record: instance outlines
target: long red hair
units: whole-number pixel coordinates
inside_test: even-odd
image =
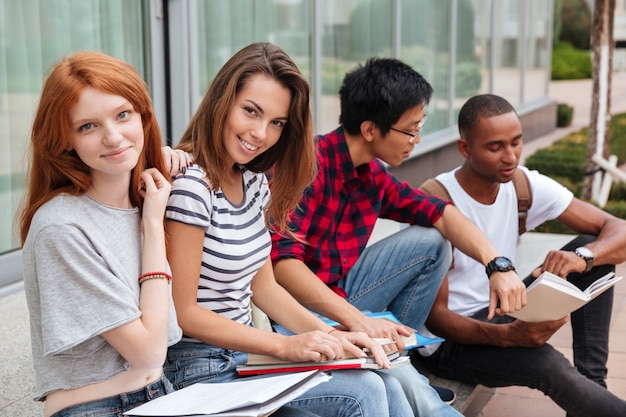
[[[39,103],[34,120],[30,139],[28,185],[20,220],[20,234],[22,245],[26,238],[35,212],[45,203],[57,195],[63,193],[74,195],[80,195],[86,192],[91,183],[90,169],[71,148],[69,113],[77,103],[84,87],[91,87],[104,92],[121,96],[128,100],[142,117],[144,136],[144,147],[138,162],[132,171],[129,192],[132,205],[141,208],[143,202],[139,192],[140,175],[145,168],[154,167],[158,169],[168,178],[162,154],[162,142],[160,132],[146,84],[133,66],[118,59],[102,53],[91,51],[81,51],[62,59],[54,65],[43,86]]]

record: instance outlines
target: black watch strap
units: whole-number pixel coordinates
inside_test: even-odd
[[[486,265],[486,273],[489,279],[493,273],[497,271],[499,272],[516,271],[511,260],[502,256],[500,256],[495,258]]]

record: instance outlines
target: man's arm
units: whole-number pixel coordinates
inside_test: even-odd
[[[442,216],[434,223],[434,227],[459,250],[483,265],[488,263],[500,254],[492,245],[489,240],[482,231],[453,205],[447,205]],[[490,283],[489,320],[497,313],[504,314],[521,309],[526,303],[526,297],[525,286],[514,271],[495,272],[489,277]],[[489,278],[485,274],[485,279]]]
[[[576,198],[573,198],[569,206],[558,218],[563,224],[580,233],[596,235],[598,239],[586,245],[594,254],[594,265],[617,264],[626,261],[626,221],[618,218],[590,204]],[[547,270],[565,278],[570,272],[580,272],[584,270],[587,263],[573,252],[553,250],[548,253],[541,268],[535,271],[535,276],[543,270]]]
[[[371,337],[380,337],[393,339],[401,350],[404,346],[399,335],[409,336],[411,331],[416,331],[403,325],[387,320],[368,317],[332,290],[307,267],[302,261],[292,258],[286,258],[275,262],[274,267],[274,275],[278,283],[282,286],[298,301],[303,305],[313,311],[339,323],[348,330],[364,332]]]
[[[458,314],[448,309],[448,278],[445,277],[426,322],[428,329],[437,335],[453,342],[471,345],[482,345],[502,347],[535,347],[544,344],[561,326],[567,322],[567,316],[559,320],[537,323],[527,323],[520,320],[504,324],[495,324],[478,320]]]

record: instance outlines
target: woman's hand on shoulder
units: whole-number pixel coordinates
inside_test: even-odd
[[[171,177],[173,177],[180,173],[185,173],[187,167],[190,167],[193,163],[193,157],[190,153],[177,149],[173,149],[168,146],[162,148],[164,160],[167,169]]]

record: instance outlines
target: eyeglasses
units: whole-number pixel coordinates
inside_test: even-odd
[[[397,129],[393,127],[390,127],[390,130],[392,130],[406,135],[410,137],[409,141],[410,145],[414,143],[415,139],[419,134],[421,130],[425,124],[427,119],[427,115],[424,115],[424,116],[420,121],[418,124],[418,130],[414,134],[401,130]]]

